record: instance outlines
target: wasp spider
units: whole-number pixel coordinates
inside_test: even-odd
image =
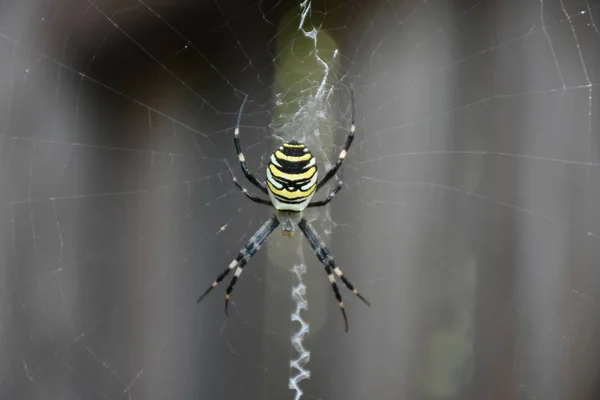
[[[348,332],[348,323],[341,295],[337,285],[335,275],[339,277],[348,289],[370,307],[369,302],[361,295],[336,264],[331,254],[314,228],[301,214],[306,207],[319,207],[328,204],[343,186],[341,180],[325,199],[311,202],[313,195],[335,175],[343,163],[354,137],[355,125],[354,96],[351,91],[352,121],[350,130],[335,165],[327,171],[323,179],[317,182],[318,171],[315,157],[305,145],[294,140],[282,145],[271,155],[266,172],[266,185],[249,172],[242,151],[239,138],[239,128],[242,112],[246,99],[242,104],[234,134],[234,144],[243,173],[250,182],[269,197],[269,201],[259,197],[246,190],[233,175],[234,184],[253,202],[274,207],[276,212],[249,240],[230,264],[215,280],[212,284],[199,298],[198,303],[235,268],[235,272],[226,290],[225,312],[228,316],[228,305],[232,291],[246,264],[275,229],[281,224],[283,235],[294,236],[296,224],[308,240],[317,257],[324,267],[330,281],[344,319],[345,328]]]

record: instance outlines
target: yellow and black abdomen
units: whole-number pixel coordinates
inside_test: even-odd
[[[318,172],[315,158],[306,146],[296,141],[292,141],[281,146],[271,155],[269,163],[267,167],[267,186],[270,198],[275,208],[279,210],[300,211],[304,210],[310,201],[316,190]]]

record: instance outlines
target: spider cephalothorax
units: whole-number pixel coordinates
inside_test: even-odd
[[[247,179],[265,194],[269,196],[269,201],[251,193],[233,177],[234,184],[253,202],[274,207],[277,211],[249,240],[230,264],[215,280],[198,300],[199,302],[235,268],[235,272],[226,291],[225,310],[226,314],[231,293],[245,265],[274,230],[280,225],[284,235],[293,236],[297,225],[300,228],[323,265],[330,281],[344,319],[346,331],[348,331],[348,324],[343,302],[336,282],[335,275],[339,277],[348,289],[368,305],[369,304],[344,275],[342,271],[336,264],[333,257],[316,231],[308,221],[302,217],[302,211],[308,207],[319,207],[328,204],[342,187],[341,179],[325,199],[319,201],[311,202],[313,195],[336,174],[343,162],[354,138],[355,126],[354,97],[351,91],[352,113],[352,124],[344,145],[334,166],[328,170],[322,180],[318,182],[318,170],[315,157],[304,144],[293,140],[280,146],[271,156],[266,171],[266,184],[258,180],[247,168],[239,139],[239,127],[245,98],[238,116],[238,123],[234,131],[234,143],[243,172]]]

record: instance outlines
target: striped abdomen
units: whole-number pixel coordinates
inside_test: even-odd
[[[315,158],[306,146],[296,141],[292,141],[281,146],[271,155],[269,163],[267,167],[267,186],[270,198],[275,208],[279,210],[302,211],[309,203],[316,190],[317,178],[318,172]]]

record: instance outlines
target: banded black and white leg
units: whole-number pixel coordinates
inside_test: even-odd
[[[335,296],[338,301],[339,307],[344,317],[345,329],[348,333],[348,323],[341,294],[340,293],[335,278],[334,273],[340,278],[348,289],[368,306],[371,304],[363,297],[349,280],[345,276],[340,268],[336,265],[333,257],[312,225],[303,217],[298,224],[299,227],[309,242],[316,254],[318,259],[324,266],[327,274],[332,286]]]
[[[328,196],[325,199],[317,201],[312,202],[307,205],[307,207],[320,207],[328,204],[341,189],[342,187],[342,181],[339,181],[334,190],[330,192]]]
[[[276,216],[272,216],[268,221],[266,221],[248,241],[240,251],[234,260],[229,265],[215,280],[211,285],[197,300],[198,303],[213,289],[232,271],[236,269],[235,273],[226,290],[225,313],[228,317],[228,306],[232,291],[246,264],[250,259],[259,249],[272,232],[278,227],[280,223]]]
[[[266,205],[273,206],[273,205],[270,199],[264,199],[256,195],[249,191],[241,185],[231,171],[230,170],[230,174],[235,186],[241,190],[247,198],[256,203]]]
[[[242,151],[241,144],[239,139],[240,125],[243,109],[247,100],[247,95],[246,95],[239,110],[236,127],[234,131],[234,144],[239,161],[243,172],[246,178],[254,185],[261,190],[264,194],[268,194],[267,188],[264,183],[258,180],[249,170],[246,164],[244,155]],[[238,186],[241,187],[237,181],[235,181]]]
[[[261,182],[252,174],[250,172],[246,165],[245,158],[242,151],[239,137],[240,125],[242,113],[248,95],[246,95],[240,108],[238,115],[236,127],[234,131],[234,144],[242,170],[246,178],[253,184],[260,189],[263,193],[268,194],[266,186]],[[242,186],[234,175],[230,170],[230,174],[235,186],[243,192],[245,196],[255,203],[272,206],[272,203],[270,199],[264,199],[252,193]]]
[[[355,112],[354,97],[353,90],[350,91],[351,97],[351,124],[350,131],[347,136],[345,142],[339,155],[336,164],[332,168],[327,171],[325,175],[320,182],[317,183],[316,190],[318,190],[330,180],[337,172],[342,165],[346,157],[350,147],[354,139],[354,134],[356,129],[355,120]],[[341,182],[339,185],[341,189]]]

